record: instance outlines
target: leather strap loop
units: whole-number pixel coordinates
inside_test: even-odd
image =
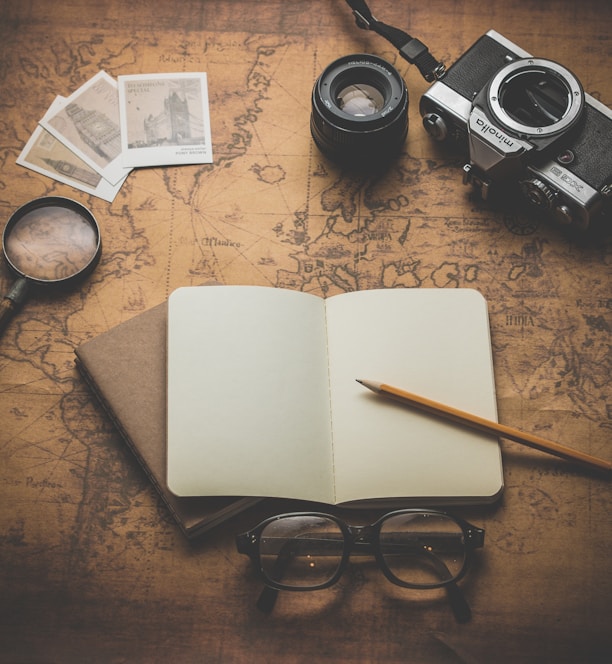
[[[365,0],[345,0],[352,10],[359,28],[373,31],[380,35],[397,48],[401,56],[411,64],[415,64],[425,79],[430,82],[441,78],[445,72],[445,66],[433,57],[425,44],[401,30],[377,20],[372,14]]]

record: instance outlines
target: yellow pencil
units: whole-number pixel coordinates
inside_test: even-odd
[[[408,404],[426,412],[485,433],[509,439],[521,444],[546,452],[570,461],[574,461],[601,471],[606,471],[608,475],[612,475],[612,462],[601,459],[545,439],[481,417],[380,382],[357,379],[358,382],[374,392]]]

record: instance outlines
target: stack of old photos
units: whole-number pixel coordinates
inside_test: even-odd
[[[18,164],[111,203],[133,168],[213,162],[206,74],[202,72],[119,76],[116,80],[102,70],[68,97],[56,97],[17,159]]]

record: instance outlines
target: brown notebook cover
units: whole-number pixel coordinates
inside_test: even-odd
[[[75,350],[77,366],[122,436],[137,458],[187,537],[192,539],[262,499],[248,497],[210,497],[180,498],[171,493],[166,485],[166,343],[167,303],[163,303],[82,344]]]

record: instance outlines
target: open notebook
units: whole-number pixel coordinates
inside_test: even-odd
[[[492,502],[504,487],[498,440],[374,396],[355,381],[359,378],[383,381],[490,419],[497,419],[487,306],[483,297],[472,289],[395,289],[352,292],[323,299],[303,292],[252,286],[182,287],[170,295],[168,315],[168,488],[179,496],[216,495],[243,495],[294,498],[334,504],[359,504],[364,501],[404,504],[410,502],[442,504]]]

